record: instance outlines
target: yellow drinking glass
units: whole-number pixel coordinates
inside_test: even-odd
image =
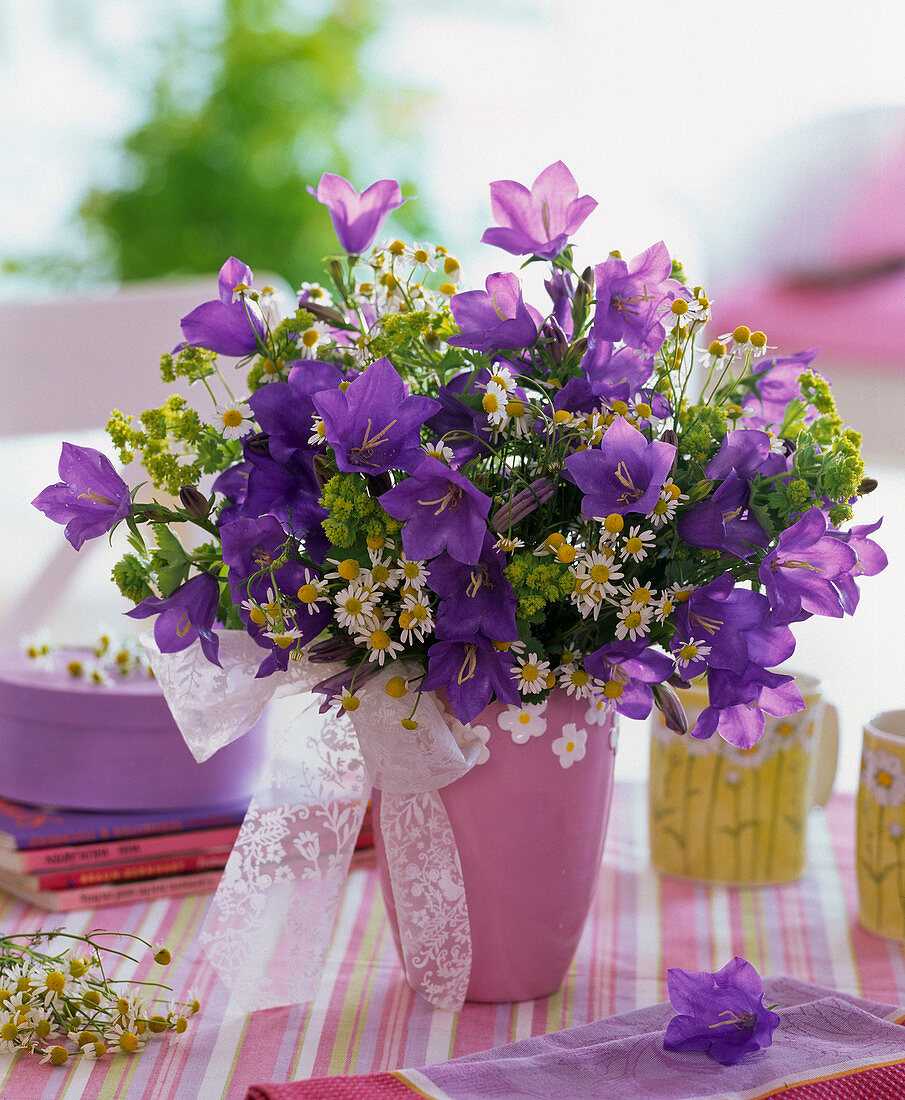
[[[856,850],[860,922],[868,931],[898,940],[905,939],[905,804],[905,710],[890,710],[873,717],[864,727],[861,772],[857,800]]]
[[[738,885],[772,884],[791,881],[803,875],[806,861],[806,828],[809,809],[825,803],[831,793],[838,751],[838,721],[835,709],[824,702],[817,677],[796,673],[796,681],[806,703],[805,711],[779,719],[766,715],[765,732],[757,744],[747,751],[730,744],[717,734],[704,741],[668,730],[659,711],[653,711],[650,745],[649,810],[651,860],[657,871],[688,878]],[[708,701],[706,683],[701,682],[680,693],[690,729]]]

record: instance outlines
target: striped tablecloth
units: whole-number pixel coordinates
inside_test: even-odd
[[[165,977],[180,991],[196,988],[205,1006],[176,1043],[151,1041],[139,1057],[121,1056],[96,1064],[77,1059],[59,1070],[22,1056],[0,1055],[0,1096],[8,1100],[242,1100],[250,1083],[426,1065],[537,1034],[568,1028],[665,999],[666,967],[714,971],[736,954],[749,959],[762,974],[785,974],[890,1004],[905,1004],[905,955],[900,945],[867,934],[855,923],[856,899],[853,864],[854,806],[851,796],[834,796],[825,812],[816,810],[810,825],[808,874],[798,884],[758,889],[711,888],[657,876],[648,866],[645,787],[618,784],[595,904],[567,982],[556,996],[526,1004],[469,1005],[458,1015],[433,1010],[408,989],[394,951],[373,867],[353,869],[326,971],[316,1000],[309,1006],[260,1011],[234,1023],[222,1023],[225,996],[197,949],[197,932],[209,900],[202,896],[73,914],[66,923],[71,932],[96,927],[136,932],[151,942],[167,941],[175,958]],[[10,900],[0,901],[0,927],[7,932],[57,926],[60,919]]]

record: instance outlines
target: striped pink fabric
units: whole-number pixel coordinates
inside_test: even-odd
[[[749,959],[762,974],[785,974],[886,1003],[905,1004],[905,954],[901,945],[874,937],[857,927],[853,864],[854,808],[852,797],[837,796],[811,819],[808,873],[799,883],[758,889],[712,888],[657,876],[648,866],[645,787],[617,786],[597,898],[564,989],[548,999],[520,1004],[469,1005],[458,1015],[433,1010],[407,988],[392,943],[372,867],[354,869],[319,994],[311,1006],[276,1009],[224,1024],[225,997],[198,951],[197,933],[209,898],[200,896],[71,914],[66,925],[74,932],[96,927],[134,931],[152,942],[167,941],[175,957],[166,977],[180,993],[196,988],[204,1007],[179,1042],[150,1042],[140,1057],[118,1057],[96,1064],[74,1060],[58,1070],[29,1058],[0,1055],[0,1098],[20,1100],[243,1100],[249,1084],[428,1065],[537,1034],[564,1029],[664,1000],[666,967],[713,971],[737,954]],[[0,900],[0,928],[7,932],[57,926],[60,918],[7,899]]]

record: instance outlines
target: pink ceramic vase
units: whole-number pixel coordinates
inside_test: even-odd
[[[571,963],[590,908],[601,859],[612,792],[616,729],[612,712],[586,700],[576,700],[557,688],[543,704],[518,707],[493,703],[470,724],[486,746],[474,769],[439,792],[451,823],[462,868],[470,922],[473,953],[467,1000],[487,1002],[522,1001],[550,995],[559,988]],[[379,823],[380,792],[374,791],[374,816],[378,869],[397,950],[399,933]]]

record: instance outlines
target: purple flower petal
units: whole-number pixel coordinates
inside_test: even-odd
[[[62,481],[47,487],[31,503],[53,521],[65,525],[64,536],[77,551],[87,539],[97,537],[109,531],[121,520],[132,513],[132,504],[129,488],[116,472],[109,459],[97,450],[63,442],[58,468]]]
[[[386,179],[377,181],[360,194],[345,177],[330,173],[324,173],[316,189],[309,187],[308,191],[321,203],[327,207],[339,242],[344,251],[353,255],[360,255],[370,247],[389,213],[402,205],[407,200],[403,198],[397,181]]]

